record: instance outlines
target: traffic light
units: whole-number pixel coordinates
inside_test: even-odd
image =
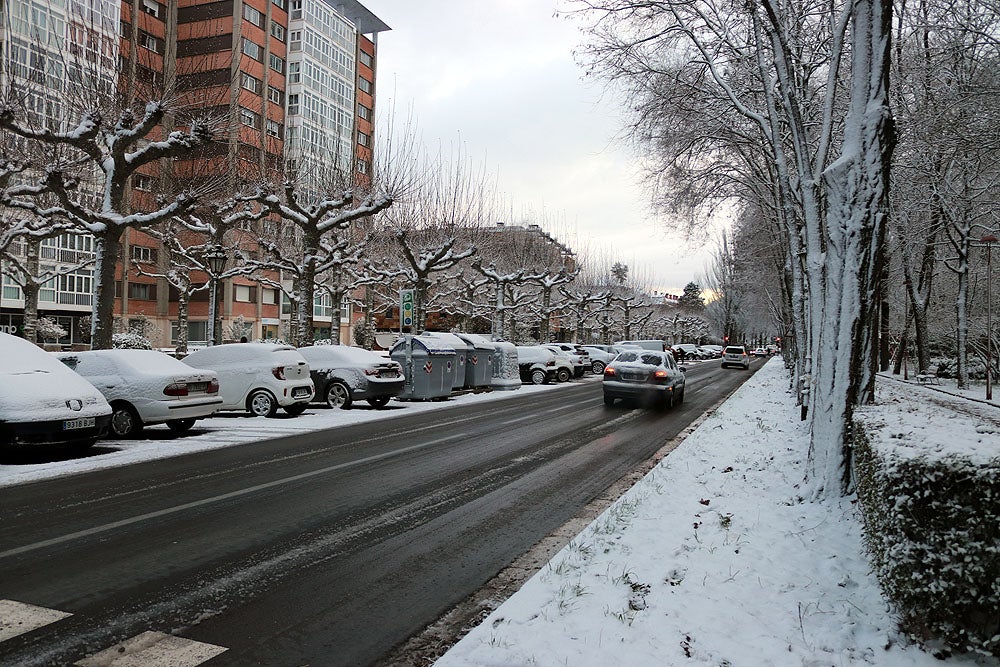
[[[727,335],[725,335],[723,339],[725,343],[729,341],[729,336]]]

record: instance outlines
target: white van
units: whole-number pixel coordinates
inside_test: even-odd
[[[68,368],[52,355],[25,339],[0,332],[0,446],[43,445],[66,445],[85,449],[107,433],[111,420],[112,409],[100,392],[90,383]]]
[[[622,346],[637,347],[653,351],[662,352],[668,351],[668,347],[665,341],[656,339],[647,339],[645,340],[634,340],[618,341],[613,344],[616,346]]]
[[[293,346],[263,343],[234,343],[203,348],[188,355],[183,361],[190,366],[214,371],[218,374],[219,392],[223,400],[220,410],[246,410],[257,416],[273,417],[280,406],[287,413],[294,416],[302,413],[314,396],[314,386],[307,361]]]

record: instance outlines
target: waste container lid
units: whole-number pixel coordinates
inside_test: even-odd
[[[456,334],[444,332],[424,332],[417,337],[420,339],[432,339],[432,345],[443,345],[453,348],[453,351],[460,351],[464,352],[468,350],[473,349],[473,345]]]
[[[457,354],[454,346],[448,344],[445,341],[422,335],[412,337],[414,349],[421,349],[432,355],[452,355]],[[392,348],[391,353],[401,352],[405,352],[405,344],[406,338],[404,337],[397,342]],[[463,346],[463,350],[468,348]]]
[[[479,334],[456,333],[455,335],[472,345],[478,350],[494,350],[498,348],[498,344]]]

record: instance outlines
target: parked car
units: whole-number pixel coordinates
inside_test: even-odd
[[[90,383],[69,369],[53,356],[25,339],[0,332],[0,446],[30,446],[57,445],[85,449],[107,433],[111,419],[111,407],[98,390]]]
[[[555,353],[548,349],[540,346],[517,346],[519,372],[522,382],[529,382],[533,384],[545,384],[556,379],[557,366]]]
[[[749,356],[744,346],[727,346],[724,350],[721,365],[722,369],[731,366],[739,366],[745,370],[749,368]]]
[[[678,344],[674,344],[670,349],[673,353],[676,360],[681,361],[701,360],[703,357],[697,345],[690,343],[680,343]]]
[[[574,355],[579,357],[585,372],[591,372],[592,360],[589,351],[583,346],[575,344],[558,342],[546,344],[549,346],[556,346],[566,353],[573,357]]]
[[[605,405],[612,406],[617,398],[637,400],[646,405],[654,405],[668,408],[683,401],[685,385],[685,375],[670,352],[659,352],[647,350],[629,350],[621,353],[605,370],[602,384]]]
[[[560,345],[554,344],[548,344],[542,346],[553,351],[557,356],[557,381],[564,382],[572,378],[582,377],[588,369],[589,363],[585,363],[582,356],[575,352],[570,352],[563,349]]]
[[[165,423],[171,431],[182,432],[191,428],[199,418],[207,417],[218,410],[224,402],[219,395],[219,384],[216,372],[194,368],[160,351],[136,349],[111,349],[74,352],[56,353],[57,358],[91,383],[101,392],[113,409],[109,434],[117,438],[135,437],[146,425]]]
[[[705,359],[721,358],[724,349],[722,345],[707,344],[699,346],[699,351]]]
[[[592,372],[595,374],[602,374],[607,364],[617,356],[618,352],[612,346],[594,345],[587,345],[582,347],[588,352],[591,359]]]
[[[375,408],[385,407],[391,399],[403,391],[405,380],[401,365],[366,349],[341,345],[315,345],[297,350],[308,362],[315,389],[315,400],[324,402],[331,408],[349,409],[355,401],[365,400]]]
[[[314,387],[307,362],[295,348],[287,345],[264,343],[234,343],[203,348],[188,355],[183,361],[193,367],[214,370],[218,375],[222,400],[221,410],[246,410],[256,416],[273,417],[280,406],[288,414],[295,416],[303,412],[314,396]]]

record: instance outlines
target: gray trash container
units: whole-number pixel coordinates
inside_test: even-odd
[[[417,338],[424,339],[428,338],[433,340],[435,345],[442,344],[453,348],[456,355],[455,365],[452,370],[454,374],[452,388],[459,389],[470,387],[467,368],[471,357],[474,353],[474,347],[455,334],[442,332],[423,332]]]
[[[466,374],[466,381],[468,386],[474,389],[487,388],[492,387],[493,373],[493,357],[495,349],[495,344],[486,338],[476,334],[457,333],[456,335],[464,340],[474,348],[471,354],[467,357]]]
[[[514,344],[501,341],[494,341],[493,370],[492,388],[500,390],[510,390],[519,389],[521,385],[517,348]]]
[[[390,358],[403,366],[406,381],[403,392],[396,398],[403,400],[425,400],[446,398],[452,391],[456,353],[454,348],[434,339],[408,335],[397,341],[390,351]]]

